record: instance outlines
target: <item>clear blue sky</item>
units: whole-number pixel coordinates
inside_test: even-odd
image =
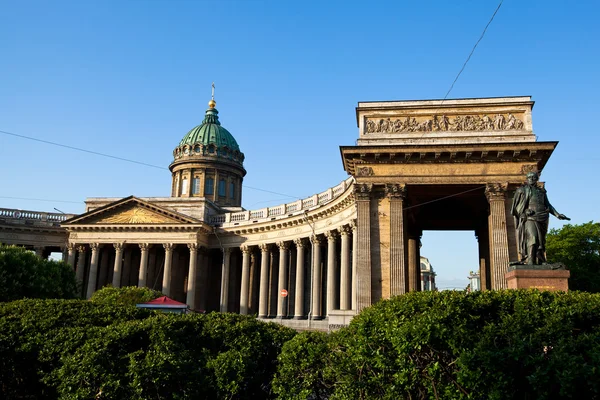
[[[339,154],[339,145],[352,145],[358,136],[355,118],[357,101],[443,98],[499,1],[268,1],[0,1],[0,129],[166,167],[162,170],[118,161],[0,134],[0,207],[79,213],[86,197],[169,196],[171,178],[167,168],[172,159],[172,150],[189,130],[202,121],[213,80],[216,84],[216,98],[222,124],[235,136],[247,159],[245,185],[304,198],[335,185],[346,177]],[[533,127],[540,140],[561,141],[542,175],[554,206],[577,223],[598,220],[598,172],[600,139],[598,57],[600,1],[525,1],[505,0],[449,98],[530,95],[534,98]],[[424,233],[422,253],[430,258],[442,287],[465,286],[467,272],[478,267],[474,233]],[[254,209],[294,200],[247,188],[243,192],[243,206]],[[6,196],[67,201],[11,200]],[[553,219],[552,228],[563,223]]]

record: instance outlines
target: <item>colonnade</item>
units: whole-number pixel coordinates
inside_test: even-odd
[[[356,248],[356,226],[354,222],[310,237],[303,237],[269,243],[210,249],[191,243],[91,243],[81,244],[69,243],[66,254],[66,261],[75,269],[77,281],[81,283],[83,297],[90,298],[95,291],[108,284],[114,287],[130,286],[147,287],[162,291],[165,295],[186,303],[193,309],[258,315],[263,318],[324,319],[333,310],[353,310],[353,287],[355,258],[352,250]]]
[[[198,266],[206,264],[202,261],[207,251],[195,243],[181,244],[168,243],[160,244],[138,243],[133,244],[127,243],[100,243],[79,244],[69,243],[66,262],[75,268],[76,279],[82,286],[82,295],[89,299],[95,291],[108,284],[114,287],[130,286],[147,287],[161,291],[165,295],[179,299],[194,307],[196,306],[196,291],[202,286],[198,278]]]
[[[237,311],[241,314],[255,313],[261,318],[324,319],[333,310],[351,310],[353,293],[352,276],[352,241],[351,236],[355,237],[355,223],[328,231],[323,234],[272,243],[263,243],[256,245],[242,245],[239,249],[241,253],[241,273],[239,289],[239,308],[231,306],[230,280],[221,280],[220,312]],[[231,276],[232,248],[223,248],[221,277]]]

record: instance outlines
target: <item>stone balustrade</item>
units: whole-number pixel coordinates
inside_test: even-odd
[[[52,213],[44,212],[32,211],[16,209],[0,208],[0,218],[13,222],[20,221],[30,221],[53,224],[54,223],[59,223],[75,216],[75,214]]]
[[[307,198],[284,204],[273,207],[262,208],[262,209],[237,212],[215,215],[210,218],[210,223],[216,225],[223,225],[224,228],[230,224],[237,224],[245,222],[255,223],[273,219],[284,218],[300,214],[306,210],[311,210],[317,207],[324,205],[341,196],[352,183],[354,178],[350,177],[338,185],[328,189],[321,193],[316,194]]]

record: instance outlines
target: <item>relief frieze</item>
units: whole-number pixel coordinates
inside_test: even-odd
[[[134,207],[103,217],[98,218],[94,223],[107,224],[145,224],[154,223],[158,224],[163,223],[179,223],[181,222],[161,214],[154,212],[142,207]]]
[[[398,118],[376,119],[368,119],[366,123],[366,133],[398,133],[451,131],[499,131],[524,130],[524,122],[511,113],[503,114],[500,113],[495,115],[490,116],[486,114],[482,115],[457,115],[453,116],[445,115],[435,115],[431,117],[415,117],[407,116]]]

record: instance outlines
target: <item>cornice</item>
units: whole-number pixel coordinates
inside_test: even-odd
[[[360,164],[437,164],[460,163],[489,163],[522,162],[536,162],[540,171],[543,168],[558,143],[559,142],[524,142],[520,143],[468,144],[424,145],[368,146],[339,146],[345,169],[350,175],[369,175],[369,169],[365,166],[359,171]]]

